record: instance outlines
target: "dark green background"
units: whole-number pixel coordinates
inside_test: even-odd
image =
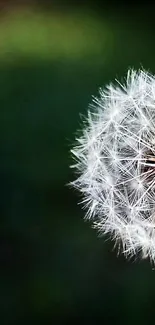
[[[67,1],[49,2],[44,1],[28,6],[10,5],[11,2],[0,1],[0,177],[0,324],[68,324],[69,321],[88,324],[149,324],[150,321],[154,322],[155,296],[155,272],[149,261],[133,260],[127,261],[121,256],[117,256],[117,249],[113,250],[113,243],[97,236],[90,224],[83,221],[84,212],[79,204],[79,194],[65,185],[75,177],[69,166],[72,162],[69,151],[73,144],[76,130],[81,127],[80,113],[85,114],[92,95],[97,95],[98,88],[117,78],[125,77],[128,67],[149,69],[150,72],[155,73],[155,36],[154,7],[144,6],[101,4],[101,1],[87,1],[81,5]]]

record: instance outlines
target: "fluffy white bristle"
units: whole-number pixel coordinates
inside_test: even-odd
[[[123,253],[127,256],[131,256],[135,255],[140,251],[143,258],[149,257],[153,261],[155,261],[155,165],[147,156],[155,156],[155,77],[142,70],[137,72],[133,70],[129,70],[127,74],[126,84],[121,85],[118,81],[115,86],[111,84],[104,89],[99,89],[99,98],[94,98],[89,110],[87,120],[84,126],[82,135],[76,139],[76,144],[72,151],[75,162],[73,166],[77,172],[77,179],[71,184],[83,194],[83,204],[87,211],[85,217],[92,220],[94,226],[102,234],[108,233],[116,242],[122,240]]]

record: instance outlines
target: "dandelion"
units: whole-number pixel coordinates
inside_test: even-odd
[[[149,257],[151,261],[155,262],[155,77],[145,71],[135,71],[132,69],[128,71],[125,83],[121,84],[116,80],[116,85],[110,84],[104,89],[100,88],[98,98],[93,97],[81,135],[76,138],[76,142],[74,147],[71,151],[74,159],[74,163],[71,167],[76,169],[77,179],[70,184],[81,192],[83,198],[81,203],[86,210],[85,218],[91,220],[94,228],[98,230],[101,235],[107,234],[117,243],[121,243],[121,251],[126,257],[136,256],[140,252],[142,258]]]

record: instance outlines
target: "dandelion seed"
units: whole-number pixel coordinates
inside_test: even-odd
[[[99,98],[94,98],[89,110],[87,119],[87,123],[85,123],[82,135],[76,139],[76,145],[71,151],[75,162],[73,166],[78,174],[77,179],[70,184],[78,189],[83,195],[83,204],[87,211],[84,218],[92,220],[93,226],[102,234],[109,234],[111,238],[117,242],[122,242],[122,252],[126,257],[131,256],[136,256],[139,251],[142,258],[149,257],[151,261],[155,262],[155,77],[145,71],[139,70],[140,71],[129,70],[127,74],[126,84],[122,85],[117,81],[116,86],[110,84],[105,89],[99,89]]]

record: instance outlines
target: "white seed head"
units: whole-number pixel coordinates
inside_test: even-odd
[[[76,188],[83,194],[83,204],[87,211],[85,217],[92,220],[93,226],[98,230],[100,234],[108,234],[117,242],[122,243],[122,251],[126,256],[136,256],[139,251],[142,258],[149,257],[151,261],[155,262],[155,158],[155,77],[144,71],[139,71],[129,70],[127,76],[125,84],[121,84],[117,81],[116,86],[111,84],[104,89],[99,89],[99,98],[94,98],[89,110],[83,129],[82,134],[79,138],[76,138],[76,146],[71,150],[75,162],[73,166],[76,170],[77,174],[77,179],[71,183]]]

